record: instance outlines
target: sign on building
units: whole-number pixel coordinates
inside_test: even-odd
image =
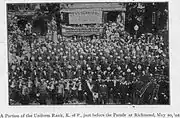
[[[78,10],[77,10],[73,12],[69,13],[69,24],[101,24],[102,22],[102,11],[98,10],[82,9]]]

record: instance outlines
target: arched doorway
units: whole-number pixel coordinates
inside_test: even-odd
[[[48,30],[47,25],[47,21],[45,21],[43,17],[40,17],[36,19],[33,21],[33,28],[34,32],[38,33],[42,35],[45,35],[47,32],[47,28]]]
[[[118,14],[122,13],[119,11],[109,11],[107,14],[107,22],[112,21],[112,22],[116,22],[116,21]]]

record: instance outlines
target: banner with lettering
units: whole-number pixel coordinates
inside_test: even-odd
[[[73,28],[66,27],[62,27],[62,35],[67,36],[73,36],[74,35],[83,36],[98,35],[102,32],[102,28],[98,28],[92,27],[88,28],[80,27],[71,27]]]
[[[85,9],[81,9],[83,10],[79,10],[74,12],[69,13],[69,24],[101,24],[102,22],[102,11],[95,10]]]

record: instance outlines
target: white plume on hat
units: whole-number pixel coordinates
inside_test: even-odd
[[[111,70],[110,66],[109,68],[108,66],[107,70]]]
[[[33,60],[35,60],[35,57],[33,56],[30,58]]]
[[[121,68],[122,67],[118,66],[118,70],[121,70]]]
[[[91,70],[91,68],[89,67],[86,69]]]
[[[43,57],[38,57],[39,60],[43,59],[41,58]]]
[[[14,70],[15,70],[16,66],[14,65],[13,64],[11,68]]]
[[[82,65],[77,65],[77,68],[80,68],[81,66]]]
[[[128,67],[127,72],[131,72],[131,71]]]
[[[97,66],[97,70],[100,70],[101,69],[100,66]]]
[[[68,65],[68,68],[71,69],[73,67],[70,65]]]

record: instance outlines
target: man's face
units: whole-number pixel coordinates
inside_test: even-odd
[[[116,24],[114,23],[112,23],[111,27],[112,29],[116,29]]]

